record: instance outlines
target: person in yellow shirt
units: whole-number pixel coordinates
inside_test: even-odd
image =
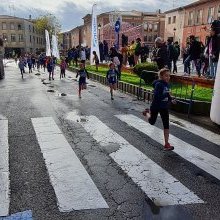
[[[134,58],[136,45],[134,41],[132,41],[130,46],[128,48],[128,60],[130,67],[131,67],[135,66],[135,62]]]

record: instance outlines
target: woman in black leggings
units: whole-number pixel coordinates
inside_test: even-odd
[[[159,80],[158,80],[153,83],[154,91],[154,96],[150,109],[151,110],[147,109],[142,113],[147,117],[150,124],[153,125],[155,124],[157,119],[158,114],[159,112],[162,119],[164,130],[164,137],[165,141],[164,150],[169,151],[174,150],[174,147],[170,145],[169,140],[169,112],[168,107],[170,102],[173,102],[175,105],[175,100],[172,100],[170,93],[169,84],[168,85],[170,78],[170,73],[169,69],[164,68],[166,69],[161,69],[159,72]]]

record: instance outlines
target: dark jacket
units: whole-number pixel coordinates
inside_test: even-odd
[[[175,55],[175,50],[174,52],[175,49],[173,45],[172,44],[168,44],[167,47],[169,61],[172,61],[173,60]]]
[[[162,46],[156,49],[155,57],[154,58],[154,62],[155,60],[158,66],[158,69],[161,69],[168,65],[168,56],[167,47],[164,43]]]
[[[220,37],[218,35],[214,35],[216,36],[210,37],[208,38],[206,48],[207,46],[207,52],[206,52],[208,56],[210,54],[209,49],[209,44],[212,38],[212,55],[214,55],[213,60],[212,58],[213,62],[218,62],[219,58],[220,48]]]
[[[195,40],[196,41],[193,41],[190,45],[189,51],[189,55],[190,55],[192,60],[199,59],[202,53],[202,47],[201,43]]]
[[[169,92],[170,90],[169,84],[166,82],[162,80],[157,80],[153,82],[154,93],[154,97],[151,106],[151,108],[156,109],[167,109],[172,99]]]

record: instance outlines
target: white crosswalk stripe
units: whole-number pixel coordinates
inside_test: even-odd
[[[171,116],[171,124],[172,124],[178,127],[187,131],[189,131],[194,134],[203,138],[204,138],[210,142],[220,146],[220,135],[212,132],[208,130],[191,123],[181,119],[174,117],[176,116]],[[175,123],[176,120],[178,123]],[[183,125],[180,125],[181,123]],[[179,122],[180,124],[178,124]]]
[[[59,209],[62,212],[67,212],[75,210],[95,209],[104,208],[109,208],[108,205],[97,188],[93,181],[85,169],[69,144],[59,128],[51,117],[46,117],[44,118],[36,118],[32,119],[32,121],[37,137],[40,147],[44,157],[47,169],[49,173],[50,180],[55,192]]]
[[[9,177],[9,153],[8,134],[8,121],[7,119],[4,119],[0,120],[0,216],[7,216],[9,212],[9,207],[10,199],[9,194],[10,196],[9,184],[10,186]]]
[[[173,146],[174,144],[175,150],[173,151],[179,155],[179,156],[192,163],[201,169],[205,171],[220,180],[220,159],[189,144],[172,135],[170,135],[170,141]],[[145,134],[155,141],[161,144],[163,144],[164,143],[162,130],[156,127],[151,125],[147,122],[133,115],[117,115],[116,117],[130,126],[133,127],[141,132]]]
[[[132,179],[147,195],[155,204],[161,206],[182,204],[203,203],[203,201],[191,191],[186,187],[178,180],[171,175],[165,170],[129,143],[123,138],[103,123],[95,116],[88,116],[81,124],[88,133],[102,146],[110,146],[111,144],[115,144],[119,145],[119,149],[115,152],[110,154],[110,156]],[[75,121],[78,116],[72,114],[67,115],[67,119]],[[82,121],[80,119],[76,121]]]

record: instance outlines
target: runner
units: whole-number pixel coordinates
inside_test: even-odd
[[[49,74],[49,81],[51,81],[51,75],[53,80],[54,80],[53,69],[53,61],[51,57],[48,57],[47,69]]]
[[[115,64],[113,63],[112,62],[109,66],[110,68],[107,73],[106,77],[108,81],[110,88],[111,100],[114,100],[113,95],[113,90],[116,90],[117,88],[117,82],[119,75],[118,71],[115,68]]]
[[[96,71],[98,71],[99,63],[99,59],[97,54],[96,51],[93,51],[94,58],[93,56],[93,62],[95,62],[96,67]]]
[[[77,72],[76,78],[78,78],[78,76],[80,76],[79,81],[79,98],[81,98],[81,91],[85,89],[86,89],[86,76],[89,80],[89,76],[87,70],[85,68],[85,64],[81,63],[80,66],[80,70],[78,71]]]
[[[176,105],[176,101],[171,98],[169,87],[170,73],[169,69],[164,68],[159,71],[159,80],[157,80],[153,83],[154,91],[154,96],[150,109],[146,109],[143,113],[144,116],[146,116],[150,124],[153,125],[155,124],[157,119],[158,114],[159,112],[162,119],[162,120],[164,128],[164,135],[165,143],[164,150],[166,151],[170,151],[174,150],[174,147],[170,145],[169,140],[169,112],[168,107],[170,102],[171,102]]]
[[[23,74],[25,73],[25,69],[23,68],[25,68],[25,64],[23,59],[21,58],[20,57],[18,65],[21,73],[22,78],[23,80]]]
[[[29,74],[32,73],[32,60],[30,55],[27,60],[27,62],[29,70]]]
[[[67,66],[67,64],[64,58],[61,59],[60,70],[60,79],[63,78],[65,78],[65,73]]]

